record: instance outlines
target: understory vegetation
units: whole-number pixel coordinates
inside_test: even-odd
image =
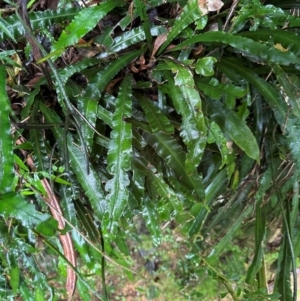
[[[246,300],[251,301],[266,300],[297,301],[297,259],[300,253],[299,207],[300,147],[300,76],[299,2],[286,0],[179,0],[38,1],[3,1],[0,5],[0,244],[0,300]]]

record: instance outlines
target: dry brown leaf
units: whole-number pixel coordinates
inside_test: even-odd
[[[221,0],[199,0],[198,3],[201,10],[203,14],[208,14],[206,13],[217,11],[221,9],[224,4]]]
[[[283,44],[277,43],[274,45],[274,47],[282,52],[286,52],[290,49],[286,48],[285,48],[281,45]]]
[[[167,33],[163,33],[165,34],[158,35],[156,39],[155,40],[152,53],[151,56],[152,59],[155,55],[160,46],[166,41],[168,33],[167,35]]]
[[[199,46],[198,44],[198,46],[194,48],[192,52],[194,56],[198,56],[203,53],[204,49],[204,46],[200,44]]]
[[[113,90],[117,83],[121,81],[124,77],[119,77],[117,78],[116,78],[110,81],[111,82],[107,85],[106,89],[106,93],[111,94],[113,94]]]

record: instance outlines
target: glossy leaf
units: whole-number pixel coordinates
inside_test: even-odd
[[[190,39],[173,48],[172,51],[178,50],[190,45],[193,45],[197,43],[207,43],[209,44],[218,42],[224,44],[231,46],[244,55],[248,55],[251,60],[252,57],[254,61],[259,60],[265,61],[272,62],[284,65],[295,64],[300,64],[300,60],[294,53],[290,52],[283,52],[272,46],[262,44],[251,39],[223,32],[213,32],[211,31],[204,34],[196,35]]]
[[[97,73],[97,75],[93,78],[88,87],[86,91],[86,94],[90,97],[99,97],[109,83],[118,72],[132,61],[138,57],[142,52],[142,50],[137,50],[128,53],[124,55],[117,60],[113,61],[105,67],[102,71]]]
[[[201,17],[203,14],[199,8],[198,1],[196,0],[191,0],[187,2],[187,3],[179,17],[175,20],[174,24],[169,33],[166,40],[160,48],[158,52],[158,54],[162,53],[162,52],[186,27]]]
[[[86,142],[89,149],[92,147],[93,143],[94,130],[92,129],[90,125],[92,125],[95,129],[97,117],[98,102],[93,99],[82,97],[81,96],[78,100],[79,106],[83,115],[86,116],[87,121],[88,120],[89,124],[88,124],[84,121],[82,121],[82,125],[81,130]]]
[[[300,143],[298,138],[298,132],[300,128],[299,121],[294,118],[288,118],[288,109],[287,104],[280,94],[268,83],[263,80],[257,75],[249,69],[235,64],[230,60],[223,60],[221,65],[218,66],[225,72],[227,72],[228,68],[237,72],[245,78],[249,82],[257,88],[269,104],[273,110],[277,121],[281,126],[285,126],[285,130],[287,131],[288,135],[289,145],[296,163],[299,164],[300,162],[300,155],[299,151],[300,147]]]
[[[283,70],[279,65],[274,65],[273,67],[273,71],[275,74],[278,81],[282,88],[286,100],[291,107],[291,109],[290,113],[294,115],[299,119],[300,119],[300,106],[299,101],[300,91],[298,85],[298,77],[293,76],[286,73]]]
[[[129,194],[128,187],[130,183],[127,172],[131,167],[132,145],[132,135],[131,124],[124,121],[125,118],[131,117],[132,95],[132,80],[130,76],[126,76],[122,82],[118,96],[116,100],[116,107],[112,121],[113,129],[111,133],[111,140],[109,144],[107,161],[108,161],[107,169],[113,177],[106,183],[105,188],[108,193],[107,197],[107,201],[109,205],[109,221],[110,225],[116,223],[122,214],[125,207],[128,201]]]
[[[47,153],[42,131],[38,129],[34,129],[30,131],[30,140],[32,144],[33,148],[33,157],[36,169],[39,171],[43,171],[48,169],[48,164],[49,158]],[[38,115],[38,111],[39,99],[37,99],[33,104],[31,112],[31,115],[30,122],[34,123]]]
[[[36,225],[46,220],[50,216],[46,214],[42,214],[36,210],[34,205],[27,202],[21,195],[11,192],[0,195],[0,215],[6,218],[15,218],[21,221],[22,224],[26,227],[31,227]]]
[[[97,113],[97,117],[105,123],[111,127],[112,127],[112,118],[113,114],[112,113],[101,106],[98,106]]]
[[[230,137],[248,156],[252,158],[258,162],[260,161],[260,154],[258,145],[254,136],[243,120],[240,119],[233,111],[226,108],[222,102],[218,101],[209,101],[207,104],[208,113],[213,121],[217,123],[224,133]]]
[[[115,38],[114,41],[113,45],[110,47],[110,51],[115,52],[117,52],[130,46],[142,41],[146,38],[144,30],[142,27],[138,27],[126,32],[122,35]]]
[[[0,104],[1,108],[0,113],[0,127],[1,131],[0,140],[0,193],[8,192],[14,190],[15,186],[14,179],[15,179],[13,165],[14,167],[13,143],[13,140],[10,127],[10,122],[9,115],[11,112],[10,102],[9,101],[6,90],[6,76],[5,67],[3,64],[0,68]]]
[[[173,169],[175,173],[180,180],[187,188],[192,190],[196,192],[197,196],[202,200],[204,200],[204,192],[202,184],[201,178],[197,173],[191,174],[187,174],[185,167],[186,154],[181,147],[176,141],[176,140],[169,135],[162,133],[157,133],[153,135],[145,134],[145,137],[148,142],[165,161],[168,166]]]
[[[266,281],[264,273],[264,256],[263,243],[265,236],[265,215],[264,208],[261,208],[261,200],[259,200],[256,208],[255,231],[255,254],[252,262],[248,270],[246,279],[246,283],[254,285],[257,278],[258,282],[258,288],[262,288],[267,289],[264,284],[266,284]]]
[[[152,39],[150,29],[151,26],[148,14],[147,13],[147,9],[146,4],[147,3],[142,0],[134,0],[134,5],[137,10],[138,14],[140,17],[141,18],[143,31],[146,37],[147,45],[150,50],[152,49]]]
[[[148,119],[149,123],[150,126],[153,133],[159,132],[163,132],[171,134],[174,133],[174,129],[170,122],[170,121],[160,110],[155,104],[145,97],[141,95],[136,95],[140,104],[145,112],[146,118]]]
[[[158,193],[162,199],[171,203],[175,210],[177,210],[177,213],[182,211],[182,205],[177,196],[174,190],[167,184],[163,178],[163,175],[156,170],[154,166],[153,166],[143,158],[139,158],[135,157],[133,163],[137,170],[141,171],[143,173],[150,179],[152,184],[156,187]]]
[[[76,16],[79,10],[78,8],[72,8],[68,9],[59,9],[55,11],[53,10],[48,10],[41,12],[32,12],[28,14],[33,30],[39,29],[45,27],[50,26],[51,24],[63,22],[71,20]],[[21,37],[25,37],[25,31],[23,26],[16,15],[12,15],[5,18],[7,32],[10,32],[8,37],[5,31],[0,31],[0,42],[7,38],[12,37],[16,40]]]
[[[67,26],[60,36],[56,43],[53,44],[51,52],[55,52],[59,50],[61,52],[56,54],[54,57],[58,57],[60,53],[61,53],[69,46],[73,45],[77,43],[79,39],[86,35],[89,31],[93,29],[100,20],[110,11],[117,6],[121,6],[124,5],[124,2],[116,0],[117,1],[112,1],[104,2],[99,5],[86,8],[82,9],[75,17],[71,23]]]
[[[37,230],[41,235],[46,236],[54,236],[58,230],[58,222],[52,218],[50,218],[38,224],[36,228],[36,232]]]
[[[205,76],[212,76],[214,73],[214,63],[217,62],[217,59],[213,57],[208,57],[200,59],[195,63],[195,72],[198,74]]]
[[[254,1],[242,6],[237,17],[236,18],[234,23],[231,29],[234,33],[235,32],[240,30],[249,24],[250,26],[249,30],[252,31],[258,30],[259,27],[265,28],[276,29],[278,25],[280,25],[284,22],[288,22],[287,16],[283,10],[270,4],[266,5],[258,1]],[[251,22],[248,21],[251,20]]]
[[[75,64],[70,65],[65,68],[61,69],[59,73],[61,80],[63,84],[66,84],[69,78],[76,73],[80,73],[81,71],[90,67],[98,63],[99,61],[98,59],[92,58],[86,58],[81,61]]]
[[[224,169],[223,169],[215,176],[213,180],[205,189],[206,200],[206,204],[209,208],[210,207],[213,201],[221,192],[227,180],[226,174],[226,170]],[[209,213],[209,211],[203,205],[195,217],[189,228],[188,233],[190,237],[192,237],[197,234],[198,234],[202,227]]]
[[[293,299],[292,294],[290,278],[291,279],[290,271],[291,267],[291,258],[289,248],[288,238],[285,230],[283,241],[278,258],[278,266],[275,285],[276,291],[278,291],[279,292],[281,296],[281,300],[293,301],[296,299]]]
[[[25,46],[25,32],[17,16],[10,16],[10,6],[4,7],[0,22],[2,47],[0,58],[9,75],[8,79],[3,66],[2,93],[5,101],[0,121],[0,143],[10,141],[5,155],[11,155],[9,173],[15,167],[16,176],[6,183],[7,190],[0,191],[2,209],[0,227],[3,249],[0,253],[0,283],[5,289],[0,292],[0,299],[49,300],[56,297],[66,299],[61,289],[49,281],[49,269],[37,264],[42,255],[51,256],[51,272],[59,283],[66,273],[65,256],[56,246],[57,223],[42,212],[48,209],[40,194],[45,192],[40,178],[52,179],[54,192],[59,198],[65,220],[70,222],[62,232],[71,234],[77,251],[80,270],[90,270],[91,275],[79,274],[78,295],[83,300],[107,300],[109,296],[102,297],[91,287],[100,275],[105,292],[105,274],[112,272],[112,266],[104,264],[104,257],[112,256],[118,262],[110,262],[122,269],[136,263],[132,251],[140,251],[152,243],[156,248],[145,260],[149,263],[158,250],[163,259],[166,250],[179,265],[176,269],[180,281],[170,286],[163,277],[170,271],[167,265],[159,269],[163,287],[173,288],[172,295],[180,290],[187,298],[210,299],[230,293],[233,300],[292,300],[293,294],[290,271],[296,272],[295,258],[300,254],[300,236],[297,231],[299,208],[300,132],[299,85],[299,45],[297,28],[300,22],[294,11],[283,11],[284,0],[224,1],[227,6],[219,11],[207,13],[221,7],[222,1],[194,0],[135,0],[131,2],[109,0],[98,5],[62,10],[46,10],[54,4],[31,6],[29,17],[33,30],[31,37],[43,53],[43,60],[53,79],[53,85],[48,86],[44,78],[39,79],[39,64],[29,62],[31,47]],[[281,230],[283,236],[273,294],[267,294],[265,288],[268,253],[273,244],[269,238]],[[189,284],[191,273],[203,282],[201,288]],[[162,292],[157,288],[146,296],[159,299]],[[26,126],[13,127],[11,136],[9,118],[18,125],[28,122]],[[44,124],[33,125],[38,120],[53,125],[45,130]],[[244,265],[251,253],[249,247],[255,243],[248,267]],[[136,224],[136,218],[140,219],[147,229]],[[2,135],[2,124],[10,134]],[[52,48],[57,50],[49,54],[43,50]],[[114,282],[111,290],[117,291],[119,287]],[[131,274],[132,281],[142,277]],[[289,9],[298,6],[289,2]],[[58,24],[59,32],[51,25]]]
[[[101,219],[105,211],[106,204],[104,194],[101,188],[101,182],[99,178],[94,169],[90,167],[90,172],[91,173],[87,174],[86,161],[85,155],[81,149],[72,144],[72,140],[70,136],[67,136],[63,141],[59,140],[64,136],[64,130],[57,127],[53,129],[53,133],[57,140],[67,144],[68,149],[69,153],[70,163],[77,177],[78,181],[82,187],[89,199],[94,210],[96,215]],[[40,103],[40,108],[48,122],[60,122],[59,118],[55,113],[51,111],[42,103]]]
[[[2,19],[0,19],[0,26],[1,32],[7,35],[7,37],[11,39],[16,43],[16,40],[12,32],[9,30],[8,29],[9,24],[8,24],[6,20]]]
[[[200,96],[198,92],[195,88],[194,80],[190,70],[180,64],[176,63],[171,60],[166,60],[167,63],[176,74],[173,84],[170,74],[166,74],[169,81],[171,97],[173,100],[177,112],[182,115],[183,119],[181,134],[184,142],[188,148],[188,152],[185,163],[187,172],[192,174],[194,170],[198,166],[202,157],[206,142],[206,128],[202,111],[202,105]]]
[[[144,217],[147,222],[147,224],[146,224],[152,235],[156,244],[159,244],[161,241],[161,234],[159,228],[159,220],[157,216],[157,212],[155,207],[153,203],[151,202],[149,198],[147,200],[146,198],[144,205],[145,205],[142,213]]]
[[[227,162],[227,158],[229,153],[231,153],[230,149],[231,148],[227,147],[227,141],[221,129],[218,125],[218,124],[213,121],[209,124],[208,134],[207,143],[211,144],[212,143],[216,143],[218,147],[222,157],[222,165],[220,166],[220,170]]]
[[[227,98],[230,103],[234,103],[236,99],[241,98],[246,94],[247,90],[241,87],[232,85],[233,84],[227,84],[219,83],[218,79],[213,78],[207,79],[200,79],[196,78],[196,84],[199,89],[204,93],[211,98],[216,100],[220,100],[222,96]]]
[[[127,26],[131,23],[133,18],[135,19],[135,18],[139,17],[139,13],[137,9],[137,8],[134,7],[133,11],[128,11],[126,15],[119,23],[122,30],[125,30]],[[152,7],[158,6],[164,4],[164,0],[149,0],[151,1],[147,1],[147,8]]]
[[[287,31],[278,30],[260,29],[261,30],[251,31],[243,31],[237,35],[252,39],[256,41],[263,41],[272,45],[278,48],[280,45],[282,46],[281,51],[286,52],[290,52],[297,56],[298,55],[300,54],[300,42],[296,33]]]

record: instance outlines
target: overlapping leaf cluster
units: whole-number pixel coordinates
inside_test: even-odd
[[[9,283],[11,290],[5,290],[5,297],[20,295],[27,300],[42,298],[43,292],[52,297],[52,288],[29,255],[35,254],[38,234],[49,247],[64,257],[56,246],[55,231],[58,227],[48,213],[43,199],[44,191],[39,181],[45,176],[52,180],[54,190],[59,196],[68,225],[65,231],[72,231],[75,246],[84,264],[96,274],[104,273],[97,245],[104,244],[99,233],[103,232],[105,247],[121,266],[128,267],[123,255],[129,255],[125,232],[130,230],[135,216],[141,213],[155,243],[159,244],[162,233],[160,229],[162,222],[173,220],[188,244],[196,264],[203,260],[205,266],[225,287],[234,300],[260,300],[268,295],[264,256],[269,238],[274,233],[268,226],[275,220],[281,222],[282,236],[273,295],[267,297],[283,300],[296,300],[290,281],[290,272],[295,273],[295,259],[300,253],[299,217],[300,125],[299,93],[300,43],[298,30],[300,19],[290,12],[300,4],[287,1],[239,1],[228,27],[224,26],[234,1],[227,1],[220,12],[208,12],[197,0],[175,2],[158,0],[125,2],[109,0],[95,6],[72,9],[60,2],[58,11],[31,12],[29,16],[35,33],[46,37],[50,44],[45,60],[53,61],[58,72],[52,76],[54,87],[47,87],[43,77],[28,88],[25,82],[31,79],[24,59],[28,53],[27,48],[16,48],[25,43],[23,25],[16,15],[2,16],[0,39],[4,49],[0,55],[3,64],[0,69],[0,161],[0,183],[1,245],[10,245],[1,256],[1,283]],[[253,259],[243,280],[247,284],[234,293],[231,280],[216,262],[238,232],[254,238]],[[12,112],[16,119],[64,125],[45,129],[18,130],[11,136]],[[79,272],[78,290],[82,297],[87,293],[86,280]],[[68,109],[62,87],[72,104],[79,112]],[[37,276],[31,282],[26,275],[20,276],[23,269]],[[62,31],[53,36],[54,23]],[[68,54],[75,50],[75,60],[68,60]],[[32,158],[35,168],[25,163],[28,157]],[[247,225],[254,226],[252,233],[246,234]],[[11,111],[21,101],[22,107],[16,112]],[[29,294],[33,286],[36,290],[35,298]],[[16,52],[9,49],[14,42]]]

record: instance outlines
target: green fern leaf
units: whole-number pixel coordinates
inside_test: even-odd
[[[111,133],[111,140],[109,144],[107,160],[108,164],[107,169],[113,177],[106,183],[105,188],[108,193],[107,197],[107,201],[109,205],[109,220],[110,226],[113,226],[119,219],[122,214],[128,200],[129,194],[128,188],[130,181],[127,172],[131,168],[132,146],[132,128],[131,124],[124,121],[124,119],[131,116],[132,94],[132,79],[130,76],[126,76],[122,82],[118,96],[116,100],[116,107],[112,121],[113,129]]]
[[[209,129],[208,134],[207,143],[211,144],[212,143],[216,143],[220,151],[220,153],[222,157],[222,165],[220,166],[220,170],[227,162],[228,154],[229,154],[229,150],[226,143],[227,143],[227,141],[220,127],[213,121],[211,121],[209,125]]]
[[[47,152],[45,142],[41,130],[37,129],[34,129],[30,130],[30,142],[32,143],[33,149],[33,157],[35,165],[38,171],[44,171],[48,169],[49,162],[49,158]],[[31,112],[31,117],[30,122],[34,123],[38,113],[39,99],[37,99],[33,104]]]
[[[135,6],[143,24],[142,27],[143,27],[143,31],[146,37],[147,42],[147,46],[150,51],[152,50],[152,39],[150,29],[151,25],[150,24],[149,18],[147,13],[146,2],[142,0],[134,0],[134,6]]]
[[[34,205],[27,202],[21,195],[11,192],[0,195],[0,215],[6,218],[15,218],[21,221],[25,227],[30,227],[35,226],[49,218],[49,214],[42,214],[36,210]]]
[[[174,190],[167,184],[163,178],[163,175],[156,170],[154,166],[153,166],[143,158],[139,157],[136,156],[133,161],[133,164],[136,169],[144,173],[155,187],[158,193],[164,202],[165,201],[170,202],[174,208],[177,212],[177,213],[182,211],[183,207]]]
[[[135,28],[130,31],[126,31],[125,33],[120,36],[119,36],[114,39],[114,43],[110,48],[109,50],[112,52],[117,52],[130,46],[145,40],[145,33],[142,27],[137,27],[139,28]]]
[[[214,70],[214,63],[217,62],[217,59],[213,57],[206,57],[204,58],[198,59],[196,63],[195,64],[195,72],[198,74],[205,76],[210,76],[214,75],[215,71]]]
[[[143,51],[143,48],[142,50],[138,50],[130,52],[124,55],[119,57],[117,60],[113,61],[109,64],[101,71],[96,74],[91,80],[86,90],[85,94],[89,96],[89,97],[98,98],[102,95],[101,94],[112,79],[117,75],[119,71],[125,67],[133,60],[139,56]]]
[[[290,274],[292,262],[290,252],[290,246],[288,241],[287,232],[285,231],[290,231],[285,229],[284,232],[283,241],[282,241],[280,250],[278,258],[278,265],[276,277],[275,287],[277,291],[281,294],[281,300],[294,301],[292,294],[291,285],[291,272]]]
[[[189,25],[201,17],[203,14],[199,8],[198,0],[191,0],[187,2],[187,3],[179,17],[175,20],[174,24],[167,36],[166,40],[160,48],[157,54],[161,54],[165,49],[173,40],[176,37]]]
[[[88,175],[86,166],[85,161],[87,164],[86,159],[84,152],[73,144],[70,134],[64,137],[65,134],[63,129],[56,127],[52,129],[55,139],[61,143],[67,143],[68,153],[69,151],[68,157],[69,157],[71,166],[73,169],[78,181],[82,187],[92,206],[95,211],[95,215],[101,220],[102,219],[106,209],[106,204],[104,194],[101,188],[101,181],[95,170],[90,165],[89,167],[90,171]],[[40,108],[44,115],[47,122],[52,123],[61,123],[61,121],[55,112],[52,111],[48,108],[42,103],[40,103]],[[65,157],[64,154],[61,154],[62,157]]]
[[[224,133],[228,135],[248,156],[252,158],[258,162],[260,161],[260,153],[258,145],[256,140],[254,136],[249,128],[244,121],[239,118],[234,111],[227,108],[223,103],[219,101],[214,101],[212,100],[207,102],[207,112],[212,120],[217,123]]]
[[[175,173],[182,183],[189,189],[196,192],[196,193],[201,200],[204,200],[204,191],[201,177],[195,172],[191,174],[188,174],[185,167],[186,155],[182,148],[172,136],[160,132],[153,135],[148,134],[144,133],[144,136],[149,144],[153,147],[160,157],[162,157],[170,168],[174,170]]]
[[[84,36],[97,25],[98,22],[110,11],[117,6],[123,6],[125,3],[122,1],[117,0],[115,1],[111,1],[103,2],[97,6],[90,7],[82,9],[75,17],[73,21],[68,25],[62,33],[57,42],[53,44],[51,52],[55,52],[54,58],[56,58],[69,46],[76,44],[80,38]]]
[[[241,98],[245,96],[247,92],[247,90],[241,87],[235,86],[231,84],[224,84],[220,83],[217,79],[213,78],[207,79],[201,78],[197,78],[196,80],[196,84],[200,91],[201,91],[205,94],[211,98],[216,100],[220,100],[222,96],[225,96],[229,103],[234,103],[237,98]]]
[[[112,128],[113,127],[112,124],[112,120],[113,114],[111,112],[99,105],[97,111],[97,117]]]
[[[156,105],[147,98],[142,96],[142,95],[135,94],[144,111],[145,111],[145,114],[150,126],[153,133],[159,132],[163,132],[171,134],[174,133],[174,129],[169,120],[160,110]]]
[[[225,184],[227,180],[226,173],[226,169],[222,169],[224,170],[219,171],[210,184],[205,188],[206,202],[206,207],[202,206],[195,216],[195,218],[190,225],[188,231],[189,236],[191,237],[195,235],[200,232],[203,225],[210,211],[206,209],[211,207],[213,202],[216,198],[223,190],[225,186]]]
[[[299,97],[300,93],[299,86],[299,78],[296,76],[289,75],[283,71],[283,69],[278,65],[274,64],[272,69],[281,87],[283,92],[285,95],[286,99],[290,106],[291,107],[290,114],[296,116],[300,121],[300,110]]]
[[[282,30],[277,30],[261,29],[263,30],[249,31],[244,31],[240,33],[238,33],[238,35],[258,41],[263,41],[272,45],[277,46],[275,45],[281,46],[283,51],[288,51],[294,53],[294,55],[299,56],[300,54],[300,44],[299,35],[294,32],[290,31]]]
[[[99,60],[94,58],[86,58],[81,61],[75,64],[71,64],[65,68],[61,69],[59,73],[59,75],[61,79],[63,85],[65,85],[70,77],[76,73],[80,73],[81,71],[99,63]]]
[[[249,57],[250,60],[262,62],[272,62],[284,65],[296,64],[299,65],[300,61],[298,57],[294,53],[290,52],[283,52],[273,46],[265,45],[248,38],[245,38],[240,36],[218,31],[219,32],[215,32],[211,31],[206,33],[195,36],[189,39],[177,46],[171,49],[173,51],[177,51],[187,46],[193,45],[197,43],[207,43],[209,44],[218,42],[231,46],[244,55]]]
[[[288,140],[289,146],[292,152],[294,160],[297,165],[297,170],[300,170],[300,139],[298,138],[300,130],[300,126],[298,118],[290,118],[288,115],[288,105],[279,92],[274,89],[273,86],[261,78],[251,70],[242,66],[236,64],[234,60],[227,59],[223,59],[222,63],[218,64],[219,68],[226,74],[229,69],[229,72],[235,71],[248,81],[250,83],[257,88],[271,107],[274,113],[275,117],[277,121],[285,130],[288,134]]]
[[[86,118],[89,121],[90,125],[88,125],[85,121],[81,121],[82,126],[81,127],[82,133],[88,148],[89,148],[90,150],[93,145],[94,130],[89,126],[91,125],[95,128],[97,119],[97,115],[98,103],[96,100],[83,96],[78,99],[78,107],[79,109]]]
[[[11,111],[10,101],[9,101],[6,90],[6,74],[5,67],[3,64],[0,68],[0,108],[1,106],[0,115],[0,127],[1,131],[0,140],[0,193],[10,192],[14,190],[16,185],[13,166],[14,166],[13,141],[11,133],[9,115]]]
[[[33,30],[38,30],[42,28],[45,28],[53,24],[58,23],[69,21],[71,20],[78,14],[79,8],[71,8],[69,9],[59,9],[55,11],[53,10],[48,10],[41,12],[33,12],[29,13],[29,17]],[[22,24],[16,15],[12,15],[5,18],[6,31],[0,31],[0,40],[1,42],[6,39],[10,37],[17,41],[20,38],[24,38],[26,32]]]
[[[145,220],[147,226],[155,240],[158,245],[161,241],[161,232],[159,228],[159,221],[160,223],[159,215],[152,200],[148,197],[149,198],[145,198],[143,211],[142,213]]]
[[[171,60],[166,60],[167,64],[176,72],[176,76],[174,80],[169,73],[165,73],[168,80],[169,90],[170,95],[178,114],[182,115],[183,121],[180,131],[184,142],[187,146],[188,152],[185,163],[187,172],[191,174],[200,163],[206,143],[206,128],[202,111],[201,99],[198,91],[194,88],[195,86],[194,80],[190,70],[180,64],[176,63]]]

